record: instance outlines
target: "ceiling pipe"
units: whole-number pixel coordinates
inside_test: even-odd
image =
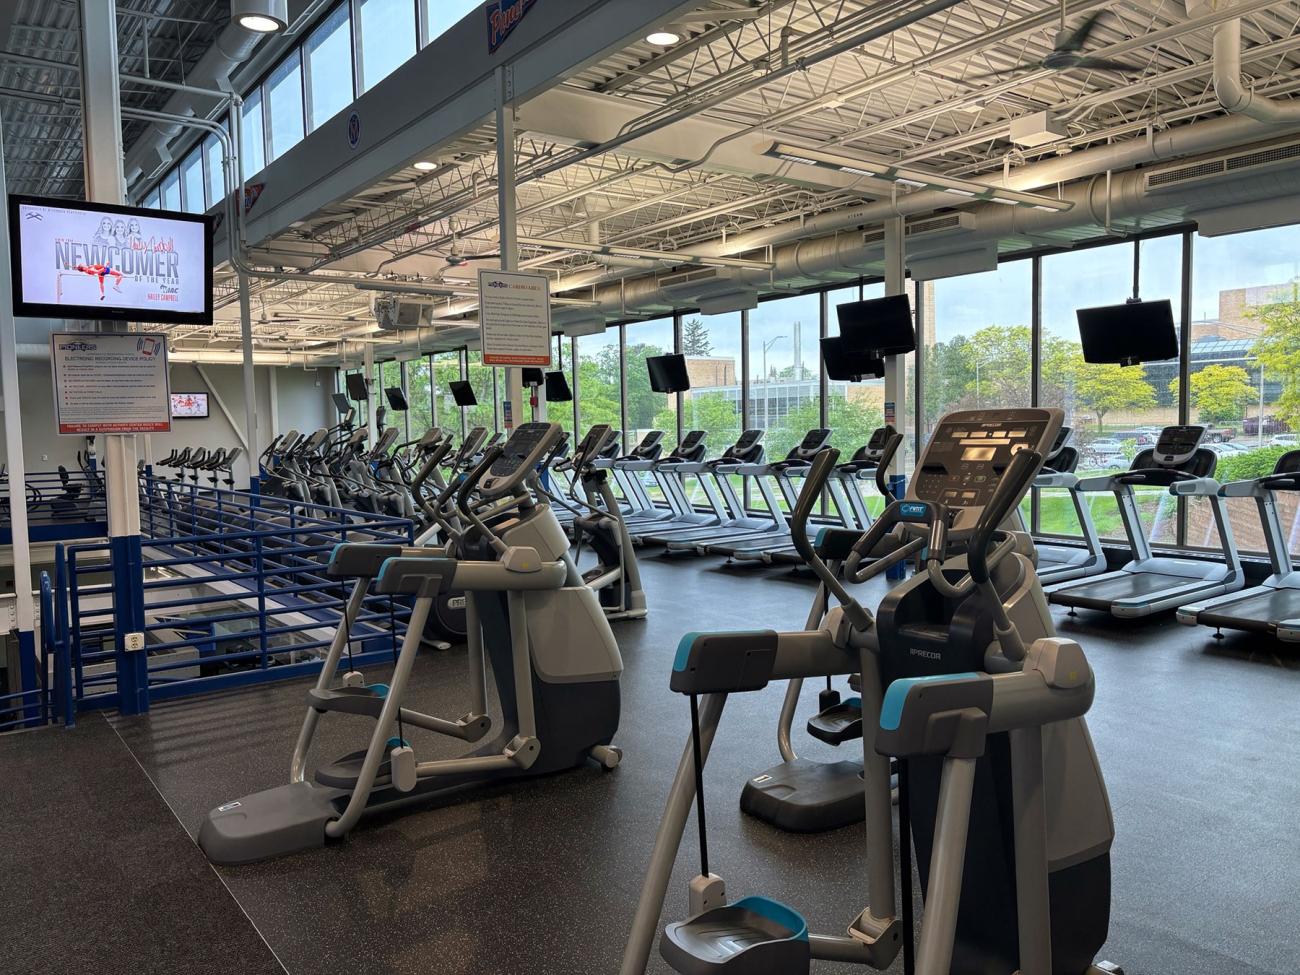
[[[1216,96],[1224,109],[1228,112],[1248,117],[1262,123],[1300,125],[1300,100],[1284,100],[1268,98],[1249,89],[1242,83],[1241,62],[1241,20],[1237,18],[1221,24],[1215,29],[1213,52],[1214,62],[1213,83]]]

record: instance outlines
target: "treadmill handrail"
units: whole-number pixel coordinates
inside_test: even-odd
[[[1171,495],[1180,496],[1193,496],[1212,497],[1219,496],[1221,485],[1217,480],[1211,477],[1203,477],[1176,481],[1168,487],[1168,491]]]
[[[1040,473],[1034,482],[1033,487],[1042,489],[1053,488],[1060,488],[1072,490],[1079,489],[1081,480],[1075,473],[1054,473]]]
[[[1119,474],[1103,474],[1079,479],[1075,486],[1076,490],[1086,493],[1094,493],[1111,492],[1121,489],[1125,483],[1118,480]]]

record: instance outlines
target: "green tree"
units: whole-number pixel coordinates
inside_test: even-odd
[[[1222,457],[1218,462],[1215,476],[1222,483],[1238,480],[1254,479],[1272,473],[1278,459],[1293,448],[1271,445]]]
[[[712,355],[712,346],[708,328],[700,318],[695,317],[683,322],[682,343],[682,353],[687,356],[706,357]]]
[[[651,428],[658,413],[665,403],[666,396],[651,389],[648,372],[644,362],[647,358],[664,354],[660,347],[650,344],[636,344],[627,346],[626,401],[626,411],[629,437],[636,431]],[[601,350],[600,357],[603,366],[613,378],[613,386],[617,389],[617,378],[618,346],[612,346]]]
[[[1223,424],[1241,420],[1247,406],[1254,398],[1256,392],[1249,379],[1249,374],[1241,367],[1209,364],[1191,374],[1189,384],[1189,396],[1191,404],[1197,408],[1200,419],[1207,424]],[[1169,383],[1169,390],[1177,397],[1180,381],[1176,378]]]
[[[1275,404],[1275,413],[1293,427],[1300,423],[1300,285],[1293,284],[1290,300],[1263,305],[1251,312],[1249,316],[1263,323],[1263,331],[1252,349],[1263,367],[1269,371],[1270,378],[1280,379],[1282,391]]]
[[[1116,410],[1131,409],[1149,409],[1156,404],[1155,391],[1145,377],[1145,370],[1141,367],[1123,366],[1112,364],[1086,363],[1080,358],[1072,367],[1075,397],[1078,403],[1096,415],[1099,429],[1103,424],[1106,414]]]

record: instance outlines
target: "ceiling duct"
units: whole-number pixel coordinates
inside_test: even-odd
[[[605,315],[600,309],[592,307],[551,307],[551,326],[567,337],[577,337],[602,333],[607,325]]]
[[[1257,145],[1207,158],[1192,160],[1184,164],[1149,170],[1144,172],[1144,186],[1147,192],[1157,193],[1180,189],[1190,184],[1236,178],[1273,169],[1293,167],[1300,158],[1300,139],[1288,139],[1262,145]]]

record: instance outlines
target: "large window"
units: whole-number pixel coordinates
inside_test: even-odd
[[[604,423],[621,430],[622,426],[621,395],[621,369],[619,345],[620,328],[615,327],[598,334],[582,336],[576,339],[578,379],[576,390],[579,410],[579,434],[580,438],[593,424]]]
[[[1296,448],[1296,431],[1300,431],[1300,371],[1295,350],[1300,347],[1300,277],[1294,255],[1300,251],[1300,227],[1293,226],[1212,238],[1196,237],[1193,243],[1189,400],[1192,421],[1206,424],[1220,443],[1210,445],[1219,455],[1216,478],[1222,482],[1254,478],[1271,472],[1281,454]],[[1266,549],[1261,520],[1254,501],[1242,499],[1227,502],[1235,540],[1240,549],[1260,553]],[[1300,537],[1300,494],[1286,491],[1277,493],[1277,510],[1285,541],[1293,546]],[[1186,541],[1190,546],[1215,545],[1214,527],[1207,506],[1188,505]]]
[[[627,442],[633,446],[651,429],[659,429],[665,434],[666,450],[675,442],[677,427],[675,396],[654,392],[651,388],[646,362],[647,358],[675,352],[673,319],[666,318],[630,324],[625,327],[626,355],[626,390]]]
[[[425,44],[435,40],[466,15],[481,8],[481,0],[422,0],[425,23]]]
[[[691,389],[681,395],[682,431],[704,430],[711,457],[719,455],[738,438],[741,431],[742,414],[741,363],[741,314],[733,313],[709,316],[692,313],[682,316],[681,351],[685,357]]]
[[[206,196],[206,208],[210,209],[226,196],[225,183],[223,172],[223,147],[216,135],[209,134],[203,143]]]
[[[406,372],[407,382],[406,393],[409,405],[411,438],[419,438],[433,425],[431,375],[431,366],[430,357],[424,356],[406,362]]]
[[[415,3],[411,0],[360,0],[360,42],[361,90],[366,92],[416,53]]]
[[[432,356],[435,421],[443,430],[450,430],[459,435],[464,435],[465,428],[461,409],[456,405],[450,387],[451,381],[460,381],[463,377],[461,355],[459,351],[437,353]]]
[[[260,87],[249,94],[244,102],[242,112],[242,170],[245,178],[250,178],[265,167],[265,135],[263,123],[262,94]]]
[[[482,364],[480,351],[470,351],[467,356],[467,378],[471,384],[478,404],[465,410],[468,427],[483,426],[490,434],[498,430],[497,409],[496,369]],[[516,417],[516,422],[520,422],[520,418]]]
[[[199,148],[195,147],[183,160],[180,167],[180,176],[183,206],[184,210],[191,213],[203,213],[206,208],[202,156]]]
[[[302,140],[304,133],[302,75],[299,49],[295,50],[271,72],[267,79],[265,88],[270,127],[270,161],[274,160]]]
[[[162,208],[169,210],[178,211],[182,209],[181,178],[178,170],[173,170],[166,175],[161,184]]]
[[[307,39],[304,49],[308,79],[309,117],[309,129],[313,130],[353,101],[353,83],[351,55],[352,45],[348,4],[344,3],[335,8]]]
[[[821,297],[816,293],[760,303],[748,316],[749,415],[753,426],[763,429],[769,458],[780,459],[804,437],[808,430],[821,426],[820,405],[820,347]]]

